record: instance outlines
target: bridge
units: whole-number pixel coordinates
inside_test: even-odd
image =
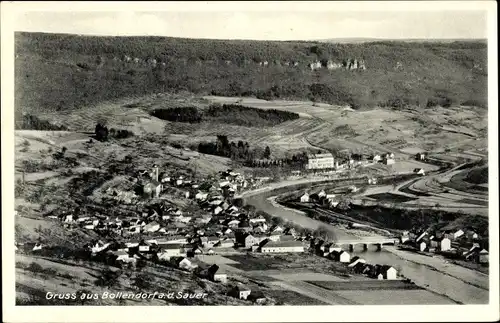
[[[376,246],[378,250],[382,249],[383,245],[394,245],[398,243],[400,241],[396,238],[375,238],[372,237],[368,238],[353,240],[340,240],[334,243],[335,245],[340,246],[349,246],[349,251],[353,251],[356,245],[362,245],[364,250],[367,250],[369,245],[371,245]]]

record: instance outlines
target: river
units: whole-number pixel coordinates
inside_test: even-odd
[[[386,264],[391,265],[400,270],[401,275],[412,280],[418,285],[436,293],[446,296],[456,302],[467,304],[486,304],[489,300],[488,284],[489,280],[487,275],[456,265],[446,263],[443,259],[430,257],[399,250],[389,247],[379,252],[357,252],[357,254],[372,264]],[[285,192],[296,190],[296,186],[290,186],[258,192],[254,192],[243,197],[245,204],[253,205],[257,209],[293,222],[307,228],[314,229],[321,225],[325,225],[334,230],[339,240],[356,239],[357,237],[341,229],[310,218],[298,211],[286,208],[268,199]]]
[[[353,253],[363,258],[369,263],[376,264],[387,264],[399,269],[398,274],[410,279],[418,285],[431,291],[445,296],[454,301],[466,304],[487,304],[489,299],[489,291],[486,289],[488,280],[488,276],[478,272],[474,272],[482,282],[476,286],[475,280],[470,283],[463,280],[469,280],[463,275],[455,275],[455,273],[448,273],[439,271],[433,267],[405,259],[405,254],[410,254],[412,253],[401,251],[396,251],[403,256],[401,257],[391,252],[391,247],[388,247],[389,250],[383,250],[379,252],[368,251],[364,252],[357,252]],[[471,270],[452,264],[448,264],[447,267],[461,267],[456,269],[467,272]],[[433,260],[443,262],[440,259],[432,258]],[[426,256],[420,256],[422,257],[431,258]]]

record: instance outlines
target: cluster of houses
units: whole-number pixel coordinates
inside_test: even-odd
[[[452,256],[464,259],[468,261],[473,261],[482,264],[487,264],[489,261],[489,255],[487,250],[481,247],[479,242],[480,236],[473,230],[459,229],[457,230],[451,230],[437,231],[425,230],[417,233],[414,231],[405,231],[401,237],[400,241],[404,248],[413,248],[421,252],[438,253],[449,256]]]
[[[375,279],[384,280],[394,280],[398,279],[397,275],[397,271],[394,267],[387,265],[381,265],[377,264],[373,265],[368,263],[364,259],[357,256],[351,257],[351,255],[333,243],[325,241],[321,239],[312,239],[310,242],[310,248],[317,254],[323,257],[346,264],[348,269],[357,274],[362,274]]]
[[[328,204],[333,207],[335,207],[339,204],[340,200],[336,195],[336,194],[331,193],[331,194],[326,193],[325,190],[321,190],[320,192],[316,193],[310,194],[306,191],[304,194],[299,197],[299,201],[302,203],[307,203],[314,202],[324,204]],[[356,186],[352,186],[349,188],[351,192],[355,192],[357,191],[357,187]]]

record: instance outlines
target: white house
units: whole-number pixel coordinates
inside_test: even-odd
[[[160,228],[160,224],[155,221],[153,221],[144,226],[143,230],[146,232],[155,232],[159,230]]]
[[[479,252],[479,263],[484,264],[489,263],[489,254],[487,250],[483,249]]]
[[[456,239],[464,235],[464,231],[460,229],[453,234],[453,238]]]
[[[195,195],[195,199],[201,201],[203,201],[207,199],[208,197],[208,193],[205,193],[199,192]]]
[[[384,268],[383,272],[382,273],[384,278],[388,280],[396,280],[397,278],[397,271],[394,267],[390,266],[389,268]]]
[[[309,201],[309,195],[306,191],[306,193],[300,197],[300,202],[304,203],[308,203]]]
[[[359,258],[349,264],[348,267],[353,268],[351,267],[355,267],[358,263],[366,263],[366,260],[362,259],[363,258]]]
[[[425,237],[428,233],[425,231],[421,234],[421,235],[417,237],[416,242],[418,242]]]
[[[218,206],[213,210],[215,211],[213,211],[215,215],[216,215],[220,214],[223,210],[224,209],[220,206]]]
[[[318,194],[318,197],[322,198],[320,197],[326,197],[327,194],[326,194],[325,190],[321,190]]]
[[[440,247],[441,251],[447,251],[451,249],[451,240],[445,237],[445,238],[442,239],[440,243]]]
[[[154,197],[159,197],[163,187],[161,183],[155,180],[151,180],[150,182],[146,183],[143,187],[143,191],[145,194],[149,194],[153,196]]]
[[[332,169],[335,167],[334,158],[332,154],[330,153],[323,153],[321,154],[309,154],[307,157],[307,163],[305,167],[305,168],[310,170],[319,169]]]
[[[304,245],[299,241],[291,241],[275,242],[271,241],[262,246],[261,251],[261,252],[266,253],[270,253],[291,252],[304,252]]]
[[[419,245],[419,250],[421,251],[425,251],[427,247],[427,243],[424,241],[422,241]]]
[[[339,261],[342,263],[349,263],[350,261],[350,254],[344,251],[334,251],[330,253],[330,258],[331,256],[334,260]]]

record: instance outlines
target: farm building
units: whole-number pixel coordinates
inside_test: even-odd
[[[281,242],[269,242],[262,246],[261,251],[261,252],[266,253],[292,252],[304,252],[304,248],[303,244],[299,241],[283,241]]]
[[[425,160],[426,156],[427,155],[423,152],[418,152],[420,153],[417,153],[415,157],[417,161],[418,160]]]
[[[308,203],[310,201],[310,197],[308,193],[307,192],[305,193],[300,198],[300,202],[304,203]]]
[[[234,286],[233,289],[232,287],[228,293],[229,296],[232,296],[241,299],[247,299],[251,292],[251,290],[241,285],[239,286]]]
[[[332,154],[330,153],[323,153],[321,154],[308,154],[307,159],[306,169],[312,170],[321,169],[332,169],[335,167],[334,158]]]

